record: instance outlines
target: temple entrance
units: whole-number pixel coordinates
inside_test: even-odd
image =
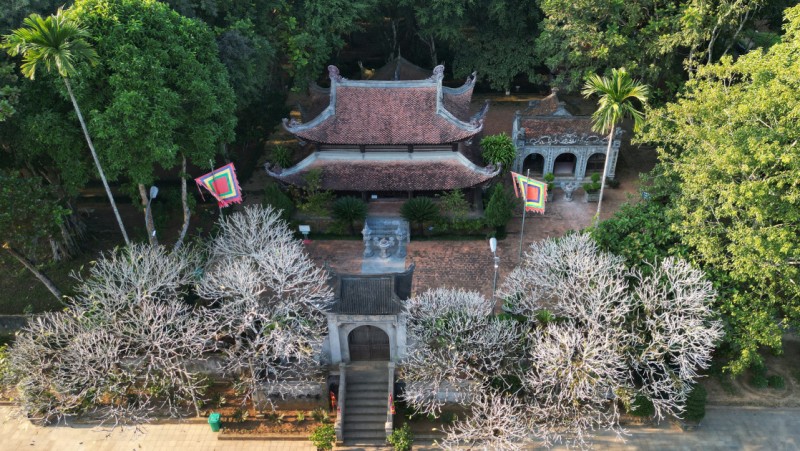
[[[388,335],[380,328],[373,326],[359,326],[351,331],[348,336],[348,343],[350,358],[351,361],[390,361],[390,348]]]
[[[554,163],[554,172],[553,170],[555,176],[568,176],[573,177],[575,176],[576,164],[577,159],[575,155],[571,153],[563,153],[558,155]]]
[[[530,175],[539,177],[543,176],[544,166],[545,163],[544,158],[542,155],[534,153],[526,157],[523,163],[522,174],[524,175],[528,173],[527,171],[530,170]]]

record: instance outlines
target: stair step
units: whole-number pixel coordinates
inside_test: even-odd
[[[365,383],[380,383],[388,385],[388,377],[386,374],[376,375],[362,375],[354,376],[356,375],[347,374],[346,381],[348,385],[354,384]]]
[[[344,440],[344,447],[359,448],[368,448],[375,451],[380,451],[384,450],[388,451],[392,451],[393,447],[387,445],[386,441],[376,440],[354,440],[352,441],[348,440]]]
[[[347,409],[361,407],[380,407],[385,410],[388,406],[388,401],[384,397],[376,398],[372,398],[357,397],[353,398],[347,398],[345,402],[345,408]]]
[[[371,391],[358,391],[350,392],[348,391],[346,395],[347,399],[375,399],[373,400],[382,399],[388,399],[388,390],[377,391],[379,390],[373,390]]]
[[[347,381],[347,388],[354,387],[373,389],[378,389],[387,390],[389,387],[389,383],[386,381]]]
[[[374,415],[383,416],[387,414],[387,407],[380,405],[356,406],[352,406],[347,404],[345,408],[345,417],[352,415]]]
[[[389,396],[389,387],[382,387],[380,388],[376,387],[364,388],[348,387],[346,392],[348,397],[351,395],[356,396],[363,395],[372,396],[378,394],[382,396]]]
[[[384,430],[376,431],[350,431],[344,430],[344,439],[356,441],[357,440],[381,440],[385,445],[386,435]]]
[[[370,413],[365,413],[360,411],[358,412],[347,412],[344,417],[345,424],[361,422],[365,423],[379,423],[384,424],[386,418],[385,415],[377,415]]]
[[[360,392],[369,392],[373,391],[388,392],[388,383],[371,383],[369,384],[347,384],[346,390],[348,393],[351,392],[357,393]]]

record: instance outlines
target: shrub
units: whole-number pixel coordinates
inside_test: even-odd
[[[484,213],[484,221],[487,226],[494,227],[497,232],[498,238],[504,238],[506,226],[513,216],[514,204],[511,196],[502,184],[495,185]]]
[[[281,167],[286,168],[290,167],[292,162],[292,151],[286,147],[282,146],[276,146],[271,149],[271,159]]]
[[[404,203],[401,209],[401,216],[411,223],[417,222],[420,235],[424,235],[424,222],[428,222],[436,220],[439,216],[439,211],[437,206],[430,198],[424,197],[420,197],[416,198],[413,198]]]
[[[776,389],[783,389],[785,386],[785,382],[783,377],[779,375],[772,375],[767,378],[768,387]]]
[[[637,394],[630,407],[629,412],[631,415],[639,417],[649,417],[655,415],[655,408],[651,400],[645,396],[641,394]]]
[[[410,451],[413,443],[413,434],[411,433],[409,425],[407,423],[398,429],[394,429],[387,439],[388,442],[393,446],[396,451]]]
[[[752,376],[750,380],[750,383],[753,387],[761,389],[766,388],[770,385],[769,384],[766,374],[767,374],[767,368],[763,363],[759,362],[751,365],[751,372]]]
[[[323,409],[321,408],[317,408],[312,411],[311,416],[313,420],[319,422],[324,423],[328,421],[329,417],[328,413]]]
[[[315,428],[312,432],[309,438],[313,445],[319,450],[331,450],[336,439],[334,427],[328,423]]]
[[[305,412],[301,411],[298,411],[296,415],[296,419],[298,423],[301,423],[305,421],[306,417]]]
[[[554,182],[555,178],[554,174],[551,172],[548,173],[543,176],[544,180],[547,184],[547,190],[550,194],[555,187],[555,186]]]
[[[273,183],[266,187],[264,191],[264,196],[261,204],[265,206],[270,206],[275,209],[280,211],[281,220],[282,219],[289,222],[296,210],[296,206],[292,200],[278,185]]]
[[[321,216],[326,216],[334,197],[333,192],[322,189],[322,171],[318,168],[309,171],[304,177],[304,186],[292,190],[293,195],[297,201],[298,209],[306,213]]]
[[[482,150],[482,154],[484,161],[488,164],[502,164],[504,171],[508,171],[511,167],[511,165],[516,157],[516,149],[511,138],[504,133],[497,135],[492,135],[484,137],[480,143]]]
[[[619,187],[620,183],[619,179],[613,178],[606,178],[606,183],[610,188],[615,189]]]
[[[367,216],[367,206],[365,202],[355,197],[341,197],[333,204],[332,213],[334,218],[347,224],[351,235],[357,235],[355,225],[356,222],[364,221]]]
[[[699,421],[703,419],[705,415],[705,408],[707,397],[707,393],[704,387],[700,384],[696,384],[688,395],[684,412],[684,419],[690,421]]]
[[[438,196],[440,201],[440,207],[442,216],[447,218],[454,223],[456,222],[465,220],[467,215],[469,212],[469,204],[461,190],[452,190]]]
[[[588,183],[584,183],[583,186],[584,190],[588,193],[593,193],[599,191],[601,187],[600,180],[601,174],[595,173],[590,176],[592,181]]]

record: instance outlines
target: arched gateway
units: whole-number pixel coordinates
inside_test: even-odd
[[[390,361],[390,349],[389,336],[382,330],[379,327],[367,325],[357,327],[350,332],[348,336],[348,347],[351,361]]]
[[[397,362],[404,356],[406,345],[406,322],[405,315],[402,311],[402,302],[410,297],[414,265],[411,265],[406,271],[397,273],[366,275],[334,275],[332,282],[335,294],[335,303],[328,315],[329,336],[325,347],[331,364],[347,363],[355,361],[388,361]]]

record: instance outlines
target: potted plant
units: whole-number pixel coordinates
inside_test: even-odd
[[[598,202],[600,194],[599,193],[601,186],[600,180],[601,176],[597,173],[591,174],[591,182],[586,183],[582,184],[586,194],[585,198],[586,202]]]
[[[554,182],[555,178],[554,173],[550,172],[544,175],[544,180],[547,184],[547,193],[546,202],[550,202],[553,200],[554,194],[555,183]]]

